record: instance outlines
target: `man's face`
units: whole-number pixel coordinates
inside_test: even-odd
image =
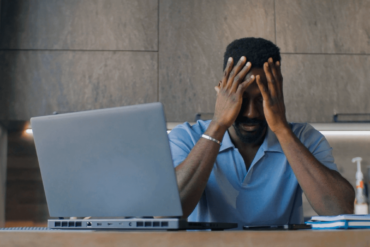
[[[257,144],[262,142],[264,138],[267,128],[267,123],[264,115],[263,108],[263,99],[260,91],[257,85],[256,80],[245,90],[243,97],[243,101],[242,105],[241,110],[233,126],[237,135],[243,143],[250,144]],[[267,80],[264,72],[262,68],[254,68],[245,76],[248,78],[253,75],[255,76],[260,75],[261,81],[267,85]]]

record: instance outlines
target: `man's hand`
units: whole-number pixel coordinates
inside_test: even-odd
[[[290,129],[286,119],[283,95],[283,80],[280,67],[280,61],[274,62],[270,57],[263,67],[267,80],[267,86],[262,82],[260,76],[256,76],[257,84],[261,92],[263,99],[263,109],[266,120],[270,128],[276,135],[284,153],[301,187],[315,211],[320,215],[330,215],[347,214],[353,212],[353,208],[354,192],[352,187],[338,172],[331,170],[320,163],[308,149],[301,142]]]
[[[245,81],[245,77],[251,67],[251,62],[246,63],[247,60],[246,57],[242,56],[239,61],[233,69],[233,59],[230,57],[226,66],[222,80],[215,88],[218,94],[217,97],[213,121],[222,127],[228,129],[235,121],[241,109],[243,98],[243,94],[246,89],[254,80],[254,76],[252,76]]]
[[[281,72],[281,68],[279,60],[274,65],[273,59],[269,57],[268,62],[265,63],[263,68],[266,75],[268,85],[264,85],[260,78],[259,74],[256,77],[257,84],[261,92],[263,99],[263,108],[265,117],[268,124],[271,130],[275,133],[279,132],[281,130],[285,130],[289,127],[288,123],[286,119],[285,111],[285,107],[283,93],[283,78]]]

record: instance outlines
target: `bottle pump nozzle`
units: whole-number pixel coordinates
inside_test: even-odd
[[[356,180],[363,180],[364,177],[362,172],[361,169],[361,164],[362,158],[360,157],[356,157],[352,159],[353,164],[354,163],[357,162],[357,169],[356,176]]]

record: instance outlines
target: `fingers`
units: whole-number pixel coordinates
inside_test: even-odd
[[[261,93],[263,98],[265,102],[269,102],[270,96],[269,91],[266,85],[263,84],[261,80],[259,75],[256,76],[256,81]]]
[[[238,84],[238,87],[236,93],[242,96],[246,89],[252,84],[255,79],[255,77],[253,74],[252,76],[243,82]]]
[[[269,58],[268,61],[268,66],[272,75],[273,80],[271,81],[272,83],[271,87],[274,89],[275,89],[275,93],[272,93],[272,95],[282,96],[283,76],[282,78],[281,70],[280,61],[277,61],[274,63],[272,58]],[[269,87],[270,89],[270,85],[269,83]],[[267,78],[267,73],[266,76]]]
[[[281,65],[280,61],[277,61],[275,64],[276,72],[276,76],[278,83],[278,88],[279,92],[282,92],[283,84],[283,79],[281,71],[281,66],[279,65]]]
[[[224,73],[221,83],[221,85],[220,85],[222,88],[226,86],[229,76],[230,73],[232,69],[233,65],[233,58],[231,57],[229,57],[226,67],[224,71]]]
[[[276,80],[280,79],[278,78],[278,74],[277,69],[274,63],[272,58],[269,58],[268,61],[269,66],[270,70],[271,71],[273,76],[275,80],[275,82],[277,82]]]
[[[276,81],[272,73],[272,70],[270,66],[270,62],[272,61],[272,58],[269,58],[268,62],[264,63],[263,68],[264,66],[264,70],[266,77],[269,91],[271,96],[274,97],[277,95],[277,90]]]
[[[232,92],[236,92],[238,87],[240,84],[242,80],[244,80],[245,77],[249,71],[251,67],[251,63],[249,62],[247,62],[243,68],[236,76],[233,81],[233,83],[231,89]]]
[[[230,73],[229,76],[226,87],[229,88],[231,88],[234,81],[235,80],[241,80],[245,78],[241,78],[238,73],[239,73],[240,69],[241,71],[246,61],[246,57],[242,56],[239,60],[238,62]]]

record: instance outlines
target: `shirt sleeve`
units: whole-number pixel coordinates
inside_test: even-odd
[[[174,167],[176,167],[184,161],[187,157],[197,141],[199,140],[200,136],[201,129],[198,123],[194,126],[190,126],[187,122],[183,124],[179,125],[172,130],[169,134],[169,140],[172,157]],[[205,190],[202,195],[200,200],[195,208],[188,218],[189,221],[207,221],[206,218],[208,214],[207,208],[207,202],[205,194]]]
[[[332,149],[325,137],[318,131],[309,124],[305,124],[305,125],[299,132],[298,137],[301,141],[308,149],[314,156],[319,162],[328,168],[333,170],[338,171],[337,168],[336,164],[334,162],[334,158],[332,154]]]
[[[189,133],[189,129],[184,126],[179,126],[175,128],[169,133],[169,140],[172,157],[174,167],[176,167],[185,160],[188,155],[193,147],[194,145],[191,134]]]

